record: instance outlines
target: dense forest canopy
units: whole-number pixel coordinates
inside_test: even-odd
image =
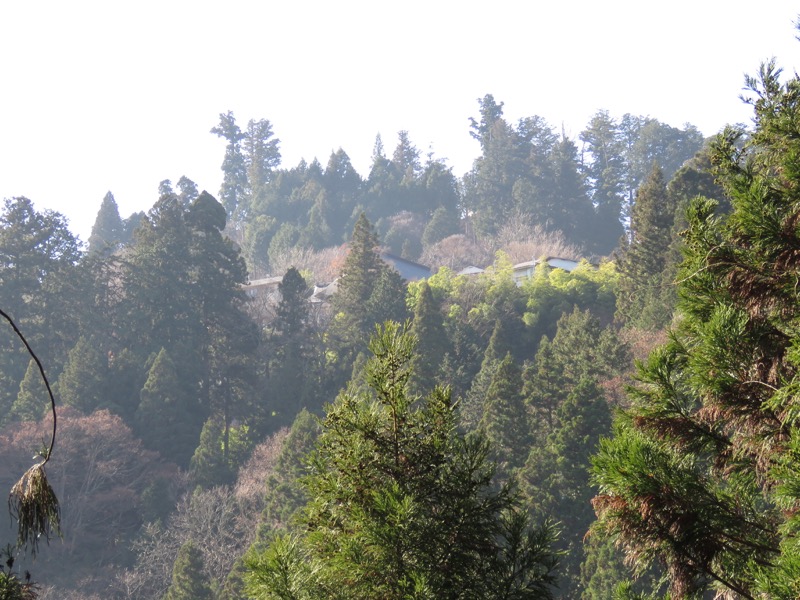
[[[151,209],[123,218],[111,191],[103,198],[87,245],[74,236],[59,213],[38,210],[26,197],[7,198],[0,213],[0,306],[12,315],[47,365],[59,404],[60,439],[48,473],[62,506],[62,539],[43,549],[35,563],[20,552],[0,572],[0,584],[15,593],[62,599],[473,598],[703,598],[794,598],[797,590],[795,422],[798,138],[798,78],[782,83],[779,69],[770,62],[748,83],[756,120],[752,129],[729,129],[708,141],[690,124],[678,129],[649,117],[598,111],[574,139],[534,115],[511,123],[492,94],[479,99],[468,129],[481,152],[468,172],[458,176],[444,161],[422,153],[403,130],[390,150],[376,137],[369,173],[358,173],[342,148],[320,161],[284,167],[274,125],[264,118],[241,124],[227,111],[209,132],[225,141],[222,187],[212,195],[187,178],[161,181]],[[51,423],[37,370],[11,335],[0,347],[0,482],[11,488]],[[26,568],[39,584],[35,591],[22,582]],[[2,539],[14,540],[13,523]]]

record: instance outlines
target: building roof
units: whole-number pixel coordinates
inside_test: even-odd
[[[460,276],[461,275],[469,276],[476,275],[480,274],[485,272],[485,269],[470,265],[459,271],[456,275]]]
[[[428,278],[432,275],[430,267],[400,257],[387,252],[382,252],[380,255],[381,259],[396,270],[406,281],[415,281]]]

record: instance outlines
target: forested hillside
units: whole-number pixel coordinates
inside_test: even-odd
[[[86,245],[72,234],[64,218],[21,197],[6,199],[0,217],[0,307],[13,317],[47,367],[58,402],[59,438],[47,474],[62,505],[62,538],[42,547],[34,562],[22,554],[0,576],[10,586],[29,569],[45,599],[534,598],[584,599],[669,597],[794,598],[797,590],[795,416],[798,169],[799,80],[781,84],[773,64],[750,83],[756,125],[706,140],[693,125],[676,128],[647,117],[598,111],[574,140],[534,115],[511,124],[492,94],[479,99],[470,129],[480,153],[469,172],[457,176],[444,160],[416,149],[408,131],[400,131],[393,151],[376,138],[369,173],[358,174],[342,148],[321,161],[283,167],[277,135],[266,118],[240,125],[229,111],[209,131],[225,140],[221,190],[199,191],[191,178],[162,181],[149,211],[122,217],[111,191],[103,199]],[[47,397],[31,357],[9,331],[0,350],[0,483],[10,490],[51,428]],[[430,274],[405,280],[395,265]],[[3,530],[3,544],[15,542],[16,523]]]

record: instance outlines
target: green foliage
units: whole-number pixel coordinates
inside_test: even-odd
[[[340,369],[351,366],[355,358],[363,349],[375,324],[386,319],[404,320],[406,316],[405,285],[401,277],[381,259],[378,250],[377,234],[364,213],[361,213],[355,226],[345,262],[332,303],[335,316],[328,333],[332,346],[336,351]]]
[[[203,559],[201,551],[190,541],[181,546],[174,564],[172,582],[163,600],[213,600],[215,596],[210,584],[203,571]]]
[[[508,352],[503,359],[497,362],[483,402],[484,409],[480,424],[493,448],[493,457],[498,466],[498,472],[501,477],[506,477],[524,463],[530,443],[528,416],[522,393],[522,383],[521,370]]]
[[[272,330],[266,341],[269,371],[265,400],[269,405],[273,417],[270,421],[270,427],[289,425],[304,406],[317,411],[321,402],[314,397],[319,383],[319,363],[321,359],[318,347],[319,342],[310,325],[308,297],[310,293],[307,283],[297,269],[290,267],[278,287],[281,298],[276,308],[276,315],[272,323]]]
[[[557,410],[555,427],[548,436],[542,447],[534,446],[520,475],[521,487],[537,515],[557,515],[562,522],[560,539],[557,547],[564,552],[559,579],[559,596],[563,598],[575,598],[580,587],[580,570],[584,555],[584,538],[594,517],[590,501],[594,493],[589,483],[590,456],[596,451],[599,438],[609,432],[611,421],[610,409],[602,392],[592,380],[584,378],[577,383]]]
[[[17,397],[10,409],[9,420],[16,421],[38,421],[49,408],[49,396],[38,367],[35,361],[30,359],[25,375],[20,384]]]
[[[117,204],[112,193],[108,192],[104,197],[88,240],[88,253],[112,254],[127,237]]]
[[[229,216],[234,216],[239,208],[245,201],[245,190],[247,186],[247,170],[242,152],[241,143],[245,136],[237,124],[232,111],[219,114],[220,119],[219,125],[211,129],[212,133],[226,140],[227,144],[224,159],[222,164],[223,180],[219,193],[222,203]]]
[[[21,581],[18,574],[14,569],[15,557],[10,546],[0,553],[0,558],[3,564],[0,564],[0,600],[35,600],[38,596],[37,592],[38,586],[34,583],[30,581],[30,574],[26,572],[26,582]]]
[[[297,511],[309,500],[301,480],[306,471],[305,458],[313,449],[320,430],[318,419],[306,410],[302,410],[296,417],[284,442],[274,470],[266,482],[267,490],[263,515],[263,525],[259,532],[257,543],[262,545],[274,537],[275,533],[287,529]]]
[[[415,306],[411,330],[417,340],[417,347],[414,359],[412,381],[412,387],[420,392],[432,389],[437,383],[442,383],[439,368],[445,356],[449,350],[449,345],[440,308],[434,297],[430,287],[426,282],[422,281],[420,285],[420,294]]]
[[[136,414],[136,432],[148,448],[158,451],[162,456],[179,465],[187,466],[198,441],[201,425],[197,421],[198,409],[179,378],[172,360],[166,350],[162,349],[155,358],[149,370],[147,379],[140,393],[140,402]]]
[[[729,128],[711,143],[715,173],[732,203],[730,216],[720,216],[715,201],[699,198],[690,205],[684,262],[679,273],[679,324],[668,343],[655,351],[640,368],[636,387],[631,390],[632,407],[618,418],[613,438],[603,442],[594,462],[594,480],[601,490],[594,503],[599,518],[595,529],[618,539],[631,563],[641,572],[656,560],[666,568],[672,598],[691,598],[714,589],[719,596],[795,598],[800,577],[795,539],[798,503],[796,439],[797,342],[796,261],[798,208],[800,83],[796,76],[783,85],[774,62],[764,64],[758,78],[748,79],[757,128],[743,146],[743,131]]]
[[[23,197],[5,199],[0,217],[0,305],[15,321],[51,372],[59,373],[67,353],[76,341],[79,324],[84,318],[88,309],[76,265],[80,257],[78,242],[68,229],[66,218],[52,211],[36,211],[31,201]],[[0,392],[0,405],[4,418],[14,400],[28,365],[29,357],[20,344],[10,343],[0,348],[0,379],[4,383]]]
[[[526,325],[533,329],[533,338],[539,340],[543,334],[552,337],[555,333],[556,323],[562,314],[571,312],[576,306],[583,311],[591,308],[592,313],[604,323],[609,323],[613,317],[616,301],[616,292],[619,275],[614,264],[610,262],[603,263],[597,268],[585,262],[581,262],[577,268],[571,272],[551,268],[543,263],[537,266],[534,276],[523,282],[522,289],[527,299],[527,307],[523,316]]]
[[[107,396],[108,366],[108,358],[104,356],[97,340],[81,336],[74,347],[69,352],[65,366],[57,381],[56,387],[58,395],[63,403],[75,407],[86,415],[99,408],[112,408],[115,412],[120,413],[120,407],[112,404],[112,399]]]
[[[190,478],[193,485],[206,489],[219,485],[227,485],[232,483],[235,475],[232,463],[225,454],[225,449],[223,441],[223,434],[224,428],[218,419],[211,418],[206,421],[200,434],[199,443],[191,459],[189,467]]]
[[[674,197],[668,194],[661,169],[654,164],[651,173],[639,188],[632,211],[630,238],[624,245],[619,261],[620,287],[617,300],[618,314],[628,323],[651,328],[665,327],[671,317],[669,308],[658,301],[663,297],[662,286],[669,283],[664,281],[664,272],[666,268],[676,215]]]
[[[529,528],[524,517],[515,510],[516,497],[508,485],[491,492],[492,468],[486,459],[490,450],[485,439],[476,435],[465,439],[455,434],[456,411],[447,391],[438,388],[421,400],[408,394],[413,339],[398,325],[387,323],[369,344],[374,356],[368,363],[365,377],[370,389],[349,388],[329,407],[304,486],[310,499],[299,521],[297,533],[276,539],[265,552],[250,554],[248,592],[255,598],[548,598],[554,560],[548,549],[553,537],[551,527]]]

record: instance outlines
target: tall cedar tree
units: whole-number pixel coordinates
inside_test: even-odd
[[[102,351],[101,347],[96,339],[81,336],[74,347],[69,352],[65,366],[57,381],[57,392],[62,402],[78,409],[84,414],[90,414],[98,408],[110,408],[119,415],[122,409],[118,404],[114,404],[120,400],[108,396],[108,379],[109,375],[108,358]]]
[[[191,541],[187,541],[180,549],[174,564],[172,582],[163,600],[212,600],[215,596],[204,572],[202,552]]]
[[[721,597],[790,599],[800,590],[800,544],[796,535],[800,521],[800,430],[797,423],[797,391],[800,387],[800,310],[797,301],[797,283],[800,273],[798,222],[800,218],[800,82],[796,75],[783,84],[780,70],[772,60],[762,66],[758,78],[747,78],[755,114],[755,132],[742,146],[744,131],[730,127],[713,142],[713,163],[734,209],[726,219],[716,215],[717,203],[700,197],[690,206],[686,256],[679,275],[679,325],[667,344],[655,350],[639,370],[639,383],[631,392],[632,406],[616,420],[614,438],[604,441],[594,461],[594,479],[601,491],[593,503],[599,519],[595,531],[613,536],[639,571],[658,560],[666,569],[672,599],[696,598],[712,588]]]
[[[287,270],[278,287],[280,298],[276,311],[276,317],[272,323],[273,331],[268,343],[271,353],[267,398],[271,411],[277,415],[276,425],[288,426],[311,398],[314,382],[314,370],[311,364],[313,352],[309,324],[308,284],[296,268],[292,267]]]
[[[362,212],[355,225],[342,272],[339,278],[337,291],[332,300],[334,318],[330,332],[341,366],[348,369],[357,354],[365,348],[376,322],[374,313],[369,308],[375,308],[375,304],[370,301],[384,272],[389,268],[381,259],[378,250],[378,239],[374,228]]]
[[[610,433],[611,413],[601,389],[591,379],[583,378],[570,391],[558,409],[557,420],[558,425],[547,438],[544,446],[532,448],[520,476],[522,489],[535,513],[544,516],[550,514],[558,516],[562,523],[561,535],[557,547],[565,553],[562,559],[557,596],[566,599],[577,598],[580,587],[580,570],[584,557],[584,539],[594,518],[590,500],[594,494],[589,481],[590,458],[596,451],[600,437]]]
[[[660,297],[653,292],[662,285],[662,275],[668,259],[676,208],[667,190],[662,171],[658,165],[654,164],[649,176],[638,189],[635,202],[632,208],[630,238],[624,242],[618,266],[621,273],[617,303],[619,315],[626,321],[635,323],[641,320],[641,316],[649,298]]]
[[[522,394],[523,385],[520,368],[514,361],[510,353],[505,356],[498,364],[492,375],[484,402],[484,411],[480,424],[493,448],[493,456],[498,465],[498,474],[505,479],[524,463],[530,445],[527,413]]]
[[[441,312],[429,285],[424,281],[420,288],[420,293],[415,307],[411,330],[417,340],[417,351],[414,357],[412,387],[417,391],[430,390],[437,384],[442,383],[440,367],[445,356],[448,352],[448,341]]]
[[[212,128],[210,132],[226,140],[227,144],[224,158],[221,168],[223,172],[223,180],[219,193],[221,201],[229,217],[233,217],[237,214],[239,207],[244,201],[247,184],[247,169],[242,151],[242,140],[246,137],[236,123],[233,113],[229,111],[219,115],[220,119],[218,126]]]
[[[311,499],[299,519],[297,533],[277,538],[266,551],[249,555],[249,594],[255,598],[406,599],[549,598],[554,558],[549,549],[553,531],[548,527],[529,529],[526,517],[515,509],[517,499],[510,486],[491,491],[493,469],[487,458],[491,448],[480,435],[465,439],[455,434],[456,408],[448,392],[439,387],[423,399],[408,394],[414,340],[399,324],[387,323],[374,337],[369,347],[373,354],[365,370],[369,390],[350,387],[329,408],[304,486]]]
[[[103,199],[88,240],[88,253],[112,254],[122,242],[126,240],[125,230],[113,193],[108,192]]]
[[[620,219],[624,197],[624,184],[625,162],[623,155],[624,149],[619,130],[619,124],[605,111],[599,111],[592,118],[586,129],[579,136],[591,157],[586,168],[586,174],[592,189],[592,200],[596,207],[597,215],[597,225],[591,229],[591,250],[605,255],[614,248],[623,232]]]
[[[148,448],[159,452],[164,458],[184,467],[188,466],[189,461],[198,443],[202,423],[198,421],[199,408],[197,402],[180,380],[173,361],[165,349],[161,349],[150,367],[147,380],[140,394],[140,403],[135,415],[136,423],[136,432]]]

